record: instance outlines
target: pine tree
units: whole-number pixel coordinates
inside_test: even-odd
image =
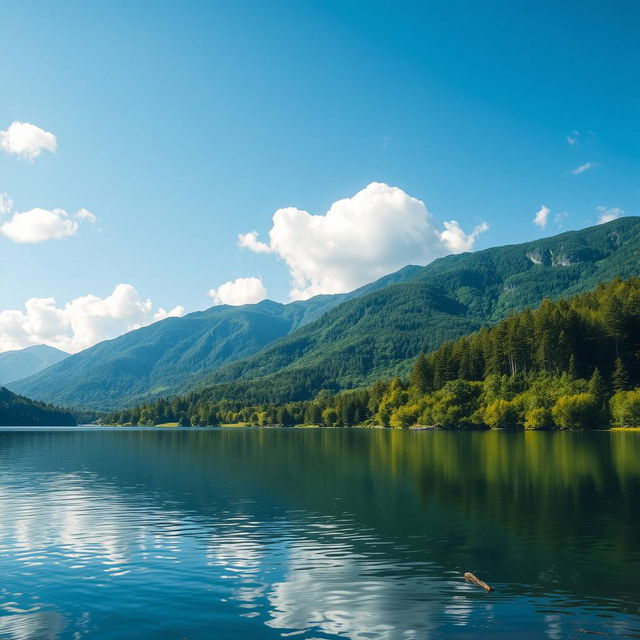
[[[410,373],[409,380],[409,385],[412,391],[415,391],[421,394],[428,392],[430,385],[430,374],[428,361],[424,353],[420,353]]]
[[[626,369],[622,360],[618,357],[615,362],[614,370],[612,376],[612,386],[616,392],[628,390],[629,388],[629,378]]]
[[[599,407],[604,408],[606,407],[608,396],[608,390],[603,378],[598,368],[595,368],[589,382],[588,391],[596,400]]]

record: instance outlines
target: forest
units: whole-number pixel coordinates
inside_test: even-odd
[[[111,414],[101,421],[111,424],[153,425],[175,422],[184,426],[201,426],[222,424],[360,426],[402,427],[563,429],[640,426],[640,277],[623,280],[618,278],[591,291],[566,300],[544,300],[538,308],[513,313],[495,325],[443,344],[431,353],[418,355],[408,376],[379,380],[366,387],[335,393],[324,389],[312,399],[286,403],[245,404],[238,400],[224,399],[211,402],[202,391],[158,401]]]
[[[0,426],[74,426],[78,423],[74,414],[58,407],[29,399],[14,393],[4,387],[0,387]]]

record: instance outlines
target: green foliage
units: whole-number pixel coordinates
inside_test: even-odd
[[[629,376],[625,366],[621,358],[617,357],[615,362],[614,369],[612,376],[612,383],[613,387],[616,392],[624,391],[629,389]],[[624,337],[624,333],[623,335],[620,337]]]
[[[631,391],[621,391],[613,395],[610,401],[610,405],[613,422],[616,426],[623,427],[640,427],[640,389],[636,389]]]
[[[547,407],[534,407],[526,412],[525,419],[523,426],[527,429],[531,429],[533,430],[550,428],[554,425],[553,420],[552,413]]]
[[[75,426],[77,422],[74,415],[57,407],[28,399],[13,393],[4,387],[0,387],[0,426]]]
[[[573,395],[560,397],[552,409],[553,418],[557,426],[568,429],[577,429],[590,428],[598,426],[597,419],[599,412],[596,398],[591,393],[582,393]]]
[[[191,424],[217,424],[216,420],[265,424],[321,424],[332,426],[375,424],[387,427],[404,428],[417,424],[456,428],[488,426],[494,428],[590,428],[608,424],[609,387],[619,384],[622,357],[630,365],[624,369],[625,385],[639,385],[640,368],[636,354],[640,353],[640,277],[624,281],[618,279],[591,292],[565,301],[544,301],[538,309],[513,314],[495,326],[444,344],[437,350],[416,360],[407,385],[399,376],[387,381],[379,380],[369,387],[333,393],[323,389],[313,400],[300,400],[284,403],[247,404],[243,398],[212,400],[206,391],[142,406],[109,416],[110,422],[155,424],[179,420],[182,414],[187,415]],[[611,308],[615,308],[615,337],[610,326]],[[578,368],[588,375],[578,379],[574,373]]]
[[[502,399],[497,399],[487,406],[483,412],[483,418],[485,423],[492,428],[515,428],[521,423],[517,409],[513,402]]]

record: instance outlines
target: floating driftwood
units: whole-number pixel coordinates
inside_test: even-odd
[[[493,589],[492,587],[475,576],[473,573],[468,572],[464,574],[464,577],[467,582],[472,583],[480,587],[484,590],[488,592],[492,591]]]

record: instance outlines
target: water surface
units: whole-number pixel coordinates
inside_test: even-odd
[[[205,430],[1,429],[0,434],[0,638],[21,639],[139,638],[250,639],[261,638],[403,640],[429,638],[533,638],[640,637],[640,433],[523,433],[387,432],[358,429],[229,429]],[[497,589],[489,595],[462,580],[463,572],[471,570]]]

